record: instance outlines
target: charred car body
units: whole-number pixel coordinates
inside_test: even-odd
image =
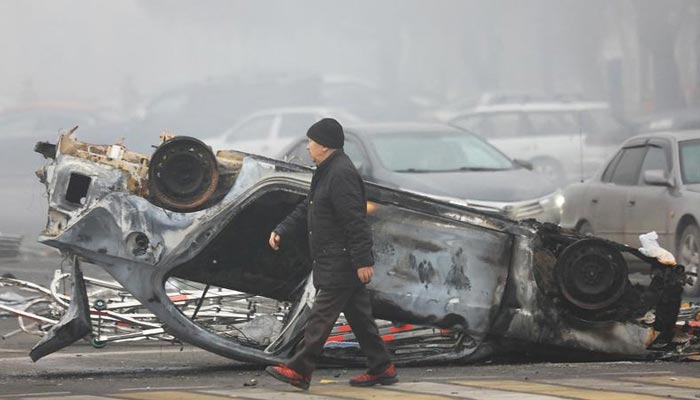
[[[307,193],[311,178],[311,169],[236,151],[219,151],[215,156],[205,144],[193,138],[175,137],[165,141],[150,157],[131,152],[119,145],[92,145],[73,140],[71,132],[62,135],[56,145],[38,142],[36,150],[50,161],[37,175],[47,185],[49,204],[47,227],[38,240],[74,257],[72,308],[59,325],[30,351],[34,361],[71,343],[90,332],[87,301],[77,259],[100,265],[161,320],[166,331],[179,339],[225,357],[252,363],[277,363],[295,350],[314,297],[307,242],[293,242],[275,253],[266,245],[269,232]],[[582,237],[553,225],[530,221],[519,222],[423,196],[368,184],[368,216],[375,240],[376,270],[370,289],[375,316],[386,321],[450,330],[449,337],[441,342],[394,343],[389,346],[397,363],[472,361],[525,347],[544,350],[563,349],[590,355],[640,359],[678,356],[689,352],[688,342],[679,346],[672,341],[686,274],[682,266],[665,266],[629,247],[600,239]],[[165,283],[172,276],[290,303],[288,312],[278,319],[282,327],[269,343],[252,343],[218,334],[180,311],[166,294]],[[649,285],[630,285],[622,252],[632,253],[649,264]],[[361,359],[355,346],[326,346],[326,361],[351,364]]]

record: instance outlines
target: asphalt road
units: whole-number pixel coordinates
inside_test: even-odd
[[[39,337],[20,332],[0,341],[0,399],[221,399],[225,398],[282,399],[437,399],[458,398],[481,399],[658,399],[667,398],[700,399],[700,362],[599,362],[575,363],[530,362],[520,359],[502,360],[471,365],[429,366],[399,369],[401,383],[394,386],[367,389],[349,387],[346,380],[364,371],[357,369],[322,368],[314,374],[311,391],[304,392],[276,381],[264,373],[259,366],[241,364],[187,345],[182,346],[158,341],[142,341],[126,343],[111,343],[101,349],[95,349],[85,340],[33,363],[27,354]],[[0,274],[11,273],[19,278],[47,284],[61,261],[55,253],[37,247],[17,261],[0,263]],[[13,317],[0,318],[0,335],[8,334],[17,328],[17,320]],[[105,273],[87,266],[86,275],[101,277]]]
[[[430,366],[399,369],[401,383],[395,386],[368,389],[349,387],[346,382],[351,377],[363,371],[355,369],[320,369],[314,374],[311,390],[307,393],[278,382],[264,374],[260,367],[241,364],[189,346],[182,347],[158,342],[144,342],[111,344],[102,349],[95,349],[84,341],[34,363],[27,356],[28,349],[39,338],[23,334],[13,336],[0,343],[0,398],[103,399],[172,399],[271,398],[432,399],[459,398],[482,399],[650,399],[673,398],[700,399],[700,364],[688,362],[533,363],[518,362],[486,363],[464,366]],[[15,320],[9,319],[0,320],[0,333],[14,327]]]

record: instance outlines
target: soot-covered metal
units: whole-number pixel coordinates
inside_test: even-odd
[[[38,241],[103,267],[129,292],[143,303],[174,337],[220,355],[245,362],[276,363],[294,352],[313,298],[307,242],[288,242],[278,253],[269,249],[266,239],[271,229],[307,194],[312,171],[289,163],[233,151],[212,153],[205,144],[193,138],[177,137],[164,141],[152,157],[133,153],[119,145],[91,145],[74,140],[71,132],[61,136],[56,146],[40,143],[37,148],[50,162],[38,174],[48,189],[48,223]],[[396,363],[473,361],[524,348],[545,353],[554,350],[598,357],[637,359],[673,357],[693,351],[687,344],[678,345],[672,340],[680,305],[681,288],[686,278],[683,266],[665,266],[625,245],[583,236],[531,220],[518,222],[425,196],[368,183],[368,214],[375,241],[376,274],[369,286],[375,317],[389,322],[398,339],[388,343]],[[269,341],[261,343],[211,330],[184,314],[172,302],[164,286],[171,277],[288,303],[271,321],[282,326]],[[356,363],[361,358],[348,333],[330,339],[323,356],[332,363]],[[85,329],[40,342],[31,353],[34,360],[68,345],[85,333]],[[647,285],[631,285],[623,252],[648,264],[650,277]],[[76,262],[73,284],[78,288],[84,285]],[[71,188],[82,187],[77,203]],[[76,307],[88,307],[85,301],[75,300]],[[250,315],[262,322],[263,312]],[[76,311],[66,319],[84,315]],[[75,175],[89,178],[75,182]]]

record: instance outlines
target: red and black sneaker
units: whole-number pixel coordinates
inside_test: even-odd
[[[273,377],[283,382],[288,383],[296,387],[300,388],[304,390],[308,390],[310,383],[310,376],[304,376],[300,374],[288,367],[284,365],[279,365],[277,366],[270,366],[266,367],[265,371]]]
[[[362,375],[352,378],[349,382],[351,386],[366,387],[373,386],[377,384],[386,385],[391,385],[398,382],[397,372],[395,366],[392,364],[382,372],[378,374],[374,374],[366,373]]]

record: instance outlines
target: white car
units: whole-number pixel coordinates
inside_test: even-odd
[[[601,102],[565,101],[553,102],[517,102],[480,105],[450,120],[450,124],[479,134],[511,157],[529,161],[533,166],[535,171],[543,174],[556,184],[564,186],[566,183],[590,177],[628,134],[628,129],[612,115],[607,103]]]
[[[242,119],[232,127],[218,136],[204,139],[214,150],[231,149],[270,157],[274,156],[296,139],[304,136],[311,125],[323,118],[330,117],[337,119],[343,125],[362,122],[359,118],[341,109],[333,108],[308,106],[310,107],[294,107],[267,109],[256,112]]]
[[[591,234],[639,248],[639,235],[656,230],[661,246],[673,252],[677,262],[685,266],[689,271],[697,273],[700,268],[700,229],[698,223],[700,219],[700,131],[657,132],[639,135],[626,141],[612,159],[591,180],[571,185],[566,189],[561,226],[577,230],[580,234]],[[700,281],[696,279],[693,287],[686,287],[686,294],[700,296]]]

